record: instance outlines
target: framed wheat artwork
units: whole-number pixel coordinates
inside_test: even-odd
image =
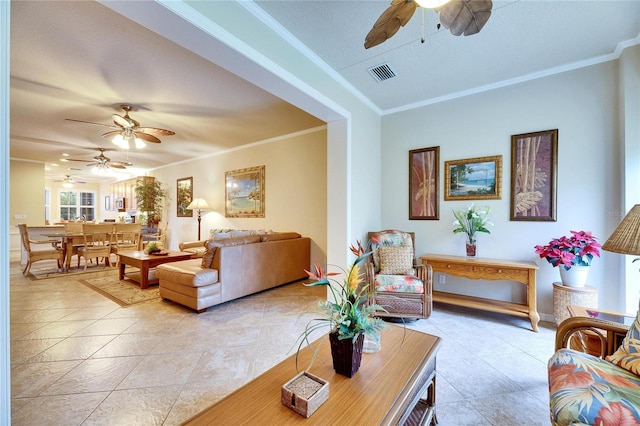
[[[439,196],[438,190],[439,182],[439,147],[434,147],[412,150],[409,151],[409,220],[439,220],[439,208],[438,204]]]
[[[502,161],[502,155],[457,160],[445,161],[445,187],[444,200],[472,200],[501,199]]]
[[[511,184],[510,221],[556,221],[558,129],[515,135],[511,137],[512,164],[511,173]]]

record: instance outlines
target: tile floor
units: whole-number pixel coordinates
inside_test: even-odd
[[[90,275],[34,280],[24,279],[16,262],[11,265],[11,327],[12,425],[174,425],[182,422],[288,356],[293,343],[310,316],[306,309],[313,308],[321,293],[297,283],[212,308],[200,315],[178,305],[158,300],[124,308],[77,282]],[[540,323],[540,333],[532,332],[528,321],[514,317],[436,304],[432,318],[409,324],[410,328],[443,337],[443,344],[438,356],[437,413],[440,425],[549,425],[546,362],[553,352],[554,324]]]

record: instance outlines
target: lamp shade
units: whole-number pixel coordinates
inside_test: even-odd
[[[636,204],[627,214],[613,233],[607,240],[602,247],[603,250],[623,254],[636,255],[640,255],[640,204]]]
[[[204,199],[200,198],[196,198],[187,206],[187,210],[205,210],[209,209],[209,207],[207,203]]]

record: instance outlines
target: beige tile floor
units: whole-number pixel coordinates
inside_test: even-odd
[[[174,425],[180,423],[290,355],[292,344],[311,316],[306,310],[314,307],[320,293],[296,283],[209,309],[200,315],[175,304],[158,300],[123,308],[78,282],[78,275],[34,281],[23,278],[17,263],[11,265],[11,325],[12,425]],[[549,425],[546,362],[553,352],[554,325],[541,322],[540,333],[531,332],[528,320],[436,304],[432,318],[411,323],[408,327],[443,337],[443,346],[438,356],[437,412],[440,425]]]

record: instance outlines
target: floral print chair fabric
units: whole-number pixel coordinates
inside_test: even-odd
[[[617,351],[604,359],[570,349],[561,348],[550,358],[548,367],[550,400],[550,412],[552,424],[559,426],[581,424],[605,426],[624,425],[640,425],[640,353],[640,310],[637,317]]]
[[[371,293],[370,302],[383,306],[387,312],[378,314],[378,316],[409,318],[429,318],[432,308],[432,271],[430,265],[416,265],[414,246],[414,233],[395,230],[385,230],[369,233],[369,242],[372,253],[371,261],[367,266],[367,280]]]

